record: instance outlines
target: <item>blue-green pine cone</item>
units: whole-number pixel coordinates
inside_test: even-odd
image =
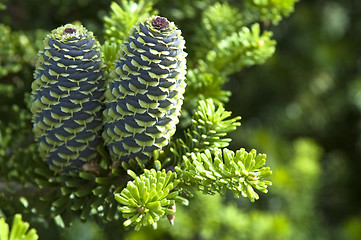
[[[182,104],[185,87],[186,62],[185,43],[180,30],[171,22],[164,18],[157,16],[153,16],[135,26],[130,31],[127,39],[123,42],[117,58],[114,78],[106,92],[106,108],[104,112],[104,126],[103,137],[113,160],[128,161],[136,158],[145,161],[151,157],[154,150],[160,150],[167,145],[171,137],[175,132]]]
[[[51,169],[55,171],[66,171],[77,169],[87,162],[94,161],[98,158],[96,148],[99,144],[103,144],[101,136],[102,126],[102,117],[104,93],[103,65],[100,53],[100,45],[91,32],[86,30],[83,26],[68,24],[55,29],[45,37],[43,50],[39,51],[32,87],[32,103],[31,110],[33,114],[33,129],[41,157],[47,161]]]

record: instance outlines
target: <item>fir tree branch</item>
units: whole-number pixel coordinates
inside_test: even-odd
[[[263,179],[271,175],[272,173],[269,167],[263,167],[266,161],[266,154],[257,154],[255,149],[248,153],[243,149],[234,152],[225,148],[223,151],[220,149],[214,149],[213,154],[208,149],[203,153],[191,153],[190,157],[185,155],[183,156],[184,166],[176,166],[175,170],[179,174],[179,178],[188,189],[196,188],[206,194],[213,194],[217,192],[224,195],[227,189],[230,189],[235,197],[238,198],[241,196],[248,197],[251,202],[253,202],[259,198],[258,194],[253,190],[256,189],[267,194],[267,187],[272,184],[271,182]]]
[[[197,30],[195,38],[194,40],[200,48],[197,48],[197,58],[202,59],[207,52],[213,49],[220,41],[228,36],[233,33],[235,29],[239,29],[245,25],[244,21],[244,17],[238,9],[231,6],[226,2],[222,3],[218,3],[218,2],[206,8],[202,14],[201,25]]]
[[[169,215],[173,215],[174,211],[172,207],[177,202],[181,202],[184,204],[188,204],[187,200],[178,196],[179,192],[175,188],[179,182],[176,173],[170,171],[166,172],[164,169],[161,171],[157,171],[153,169],[149,170],[146,169],[142,175],[138,176],[133,172],[129,170],[128,174],[134,178],[134,181],[129,181],[126,187],[119,193],[115,193],[115,199],[123,206],[118,209],[123,213],[123,217],[127,219],[124,223],[124,226],[134,225],[135,230],[139,230],[141,227],[155,224],[162,216]]]
[[[284,17],[288,17],[294,10],[294,4],[299,0],[246,0],[245,3],[246,14],[253,21],[261,20],[267,22],[272,22],[272,24],[277,25]]]
[[[111,9],[110,16],[105,16],[104,19],[105,24],[104,29],[105,40],[111,43],[111,42],[115,43],[119,46],[123,41],[131,28],[134,25],[141,20],[146,18],[152,15],[156,15],[157,11],[153,9],[153,5],[156,1],[144,0],[135,1],[131,0],[124,0],[119,3],[112,2],[110,7]]]
[[[199,65],[204,65],[203,68],[209,68],[219,72],[220,74],[229,75],[239,71],[245,67],[264,63],[268,58],[272,56],[275,51],[276,42],[270,38],[272,37],[272,32],[266,31],[262,33],[259,24],[255,23],[250,27],[242,27],[240,31],[231,34],[218,42],[213,49],[208,52],[204,61],[200,61]]]
[[[125,173],[115,168],[109,173],[105,168],[91,166],[83,167],[83,171],[78,172],[72,171],[66,174],[56,175],[45,166],[39,163],[39,166],[35,168],[31,174],[38,186],[42,189],[48,189],[44,191],[40,198],[42,203],[40,209],[43,215],[57,217],[60,219],[64,219],[63,223],[67,225],[71,224],[73,215],[78,215],[84,221],[88,219],[91,214],[99,218],[106,222],[118,218],[118,212],[116,211],[118,204],[114,199],[113,192],[118,188],[122,189],[130,179]]]
[[[228,102],[231,92],[226,90],[221,89],[223,85],[227,82],[228,78],[224,75],[216,71],[211,71],[202,65],[196,68],[188,70],[187,75],[187,89],[185,93],[185,103],[192,109],[197,106],[198,101],[203,100],[211,98],[216,106]]]
[[[170,150],[173,154],[176,162],[181,162],[183,154],[184,155],[190,156],[190,153],[201,152],[207,149],[212,149],[216,147],[221,148],[227,147],[231,139],[225,137],[228,133],[235,130],[240,124],[240,117],[228,118],[231,116],[231,112],[225,110],[221,104],[217,108],[211,98],[204,101],[199,101],[199,105],[194,114],[191,125],[185,132],[185,140],[177,139],[172,145]]]
[[[3,240],[36,240],[39,238],[35,229],[29,229],[30,226],[29,223],[23,221],[22,218],[21,214],[16,214],[13,220],[11,229],[10,231],[9,225],[5,222],[4,218],[0,218],[0,239]]]
[[[240,71],[245,67],[263,63],[274,54],[276,42],[271,39],[273,33],[269,31],[262,32],[258,23],[254,23],[249,27],[243,25],[245,20],[242,14],[227,4],[215,4],[206,10],[202,18],[202,26],[200,27],[195,41],[201,46],[197,51],[200,55],[198,60],[193,67],[188,70],[187,79],[187,90],[185,94],[185,102],[194,108],[196,101],[208,98],[212,98],[216,104],[228,102],[231,92],[222,89],[222,87],[228,80],[228,76],[232,74]]]
[[[7,197],[14,197],[18,198],[23,197],[33,197],[37,196],[38,197],[44,195],[44,193],[48,192],[49,189],[41,189],[37,186],[33,184],[29,183],[27,183],[24,185],[17,182],[12,181],[10,182],[5,181],[2,179],[0,179],[0,194],[2,194],[6,196]]]

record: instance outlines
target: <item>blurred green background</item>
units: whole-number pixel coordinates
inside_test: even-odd
[[[304,0],[297,3],[293,14],[271,29],[277,42],[276,54],[264,64],[246,69],[232,76],[224,88],[231,91],[232,95],[225,109],[232,110],[233,114],[242,116],[242,126],[232,136],[231,146],[234,150],[244,147],[248,150],[254,148],[268,155],[268,163],[274,173],[271,178],[273,185],[267,195],[261,194],[257,203],[251,203],[246,199],[234,199],[231,195],[224,198],[217,196],[197,196],[198,200],[192,200],[189,207],[178,206],[175,224],[172,228],[165,219],[160,221],[157,232],[149,228],[138,232],[125,232],[122,226],[115,224],[78,223],[66,230],[57,228],[53,223],[35,225],[42,239],[188,239],[347,239],[354,240],[361,239],[361,46],[361,2],[357,0],[330,1],[322,0]],[[23,124],[20,116],[14,108],[24,107],[23,94],[30,91],[36,55],[45,33],[68,22],[79,21],[95,34],[102,43],[103,18],[109,10],[110,0],[101,1],[95,0],[9,0],[4,2],[7,10],[0,10],[0,82],[1,86],[0,115],[3,121]],[[206,7],[217,1],[187,0],[174,1],[158,0],[155,6],[159,13],[175,22],[183,32],[186,40],[192,38],[191,24]],[[11,141],[12,133],[0,137],[2,141]],[[232,5],[238,1],[227,1]]]

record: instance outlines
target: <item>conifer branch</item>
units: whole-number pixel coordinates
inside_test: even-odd
[[[12,224],[11,230],[10,231],[9,225],[5,222],[4,218],[0,218],[0,239],[3,240],[36,240],[39,238],[35,229],[29,229],[30,226],[29,223],[23,221],[22,218],[21,214],[16,214],[14,217]]]
[[[176,172],[179,174],[179,178],[186,187],[190,189],[196,188],[206,194],[213,194],[217,192],[224,195],[227,189],[230,189],[235,197],[238,198],[241,196],[248,197],[251,202],[253,202],[259,198],[258,194],[253,190],[256,189],[267,194],[267,188],[272,182],[263,179],[271,175],[272,173],[269,167],[263,167],[266,161],[266,154],[257,154],[255,149],[248,153],[243,149],[234,152],[225,148],[223,150],[219,149],[215,149],[213,153],[208,149],[203,152],[205,153],[193,153],[189,156],[184,155],[183,158],[184,165],[175,167]]]
[[[133,1],[131,0],[120,1],[120,6],[117,2],[112,2],[110,6],[111,10],[109,16],[104,16],[104,24],[105,22],[104,31],[105,41],[110,43],[114,43],[119,46],[123,41],[131,28],[133,26],[140,21],[143,20],[151,15],[156,15],[157,11],[153,9],[154,1],[146,0]]]
[[[132,176],[134,180],[128,182],[127,186],[119,193],[115,193],[115,199],[123,206],[118,209],[123,213],[123,217],[127,219],[124,223],[124,226],[135,225],[135,230],[139,230],[141,227],[155,224],[162,216],[175,214],[172,207],[176,202],[180,202],[184,204],[188,204],[187,200],[179,196],[178,197],[179,191],[175,189],[179,182],[176,173],[170,171],[166,172],[164,169],[161,171],[157,171],[155,169],[145,170],[142,175],[138,176],[133,171],[128,171],[128,174]]]
[[[200,61],[198,65],[203,65],[203,64],[209,68],[222,74],[229,75],[239,71],[245,67],[264,63],[268,58],[272,56],[275,51],[276,42],[271,39],[272,35],[272,32],[268,31],[261,32],[260,25],[257,22],[249,27],[243,26],[239,32],[234,32],[217,43],[214,48],[207,53],[204,61]]]
[[[212,99],[208,99],[204,101],[199,101],[199,105],[194,114],[191,125],[185,132],[185,140],[177,139],[170,150],[174,155],[177,162],[181,162],[183,154],[188,156],[192,153],[201,152],[207,149],[219,148],[223,148],[228,146],[231,139],[226,137],[227,133],[234,131],[240,124],[240,117],[229,118],[231,114],[231,112],[225,110],[223,105],[215,106]]]
[[[254,21],[257,19],[267,22],[269,21],[273,23],[271,24],[277,25],[284,17],[288,17],[294,10],[294,6],[298,0],[246,0],[245,3],[245,8],[248,12],[247,15]]]
[[[213,49],[220,41],[228,36],[233,33],[235,29],[239,29],[246,25],[244,21],[244,16],[238,9],[233,7],[226,2],[220,3],[218,2],[210,6],[202,12],[201,24],[197,30],[197,37],[194,41],[198,42],[199,48],[197,52],[197,57],[200,59],[204,58],[204,54]]]
[[[229,97],[231,96],[231,92],[227,90],[223,90],[222,87],[228,80],[225,75],[221,74],[217,71],[211,71],[203,65],[192,69],[188,70],[187,77],[187,90],[185,93],[185,102],[191,108],[196,107],[199,100],[212,99],[215,105],[220,105],[225,103],[229,101]]]
[[[228,80],[229,75],[238,72],[244,68],[257,64],[262,64],[274,54],[276,42],[271,39],[272,35],[271,31],[261,31],[260,24],[247,20],[246,13],[235,8],[226,3],[216,3],[206,9],[203,13],[200,26],[198,27],[196,36],[194,40],[196,44],[200,46],[197,50],[197,59],[194,64],[194,67],[188,70],[187,79],[188,86],[185,96],[185,101],[192,107],[196,106],[197,101],[209,98],[212,98],[217,103],[225,103],[229,101],[230,92],[221,88]]]
[[[0,179],[0,195],[3,194],[4,196],[11,197],[18,197],[16,198],[23,197],[30,197],[39,196],[43,195],[46,191],[49,191],[46,189],[41,189],[37,186],[33,184],[27,183],[24,185],[17,182],[11,181],[13,182],[4,181],[4,179]]]

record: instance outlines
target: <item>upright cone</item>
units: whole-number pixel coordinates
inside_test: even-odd
[[[99,51],[100,47],[92,32],[87,31],[84,27],[67,24],[56,29],[46,36],[44,43],[44,47],[39,53],[34,76],[35,80],[32,85],[32,103],[31,110],[33,114],[33,129],[41,156],[47,161],[51,169],[58,171],[67,171],[78,168],[87,162],[97,160],[97,154],[96,147],[102,143],[101,135],[102,125],[102,109],[104,94],[103,66]]]
[[[128,38],[124,41],[118,54],[115,71],[115,79],[110,84],[106,92],[106,109],[104,113],[104,128],[103,137],[113,160],[127,161],[137,158],[144,161],[150,158],[154,150],[160,150],[167,145],[171,137],[175,132],[182,104],[185,87],[186,62],[185,43],[180,30],[171,22],[164,18],[157,16],[153,16],[135,26],[130,30]]]

